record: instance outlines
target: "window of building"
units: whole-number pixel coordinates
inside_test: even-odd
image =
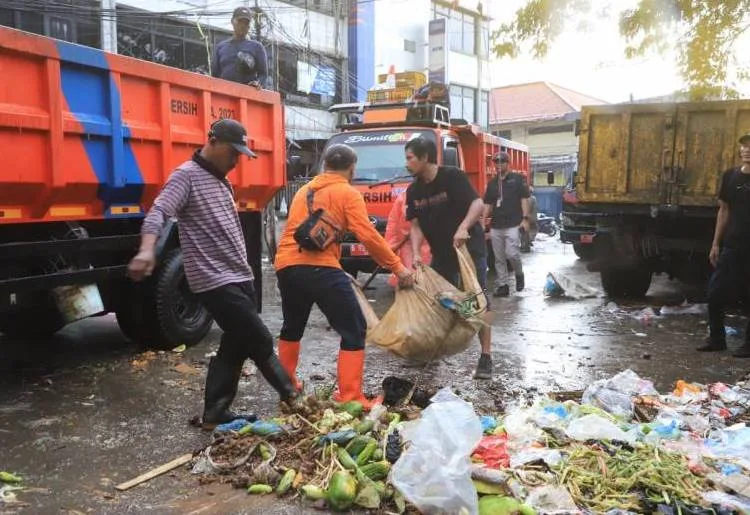
[[[409,40],[405,39],[404,42],[404,50],[411,53],[416,53],[416,42],[412,40]]]
[[[480,25],[479,34],[479,46],[477,49],[477,54],[483,57],[487,57],[489,55],[490,47],[490,36],[489,21],[482,21]]]
[[[489,91],[483,90],[480,94],[478,109],[477,123],[485,130],[488,128],[489,120]]]
[[[42,6],[31,10],[26,2],[18,0],[3,1],[4,8],[0,9],[0,25],[8,26],[36,34],[48,36],[60,40],[96,47],[101,47],[101,32],[98,11],[99,4],[98,0],[45,0]]]
[[[450,114],[451,118],[456,118],[465,120],[470,123],[475,123],[477,119],[476,116],[476,89],[457,85],[451,85],[449,90],[450,98]]]
[[[286,3],[298,6],[303,8],[315,10],[324,14],[333,15],[337,3],[333,0],[284,0]]]
[[[449,48],[453,51],[474,55],[477,53],[476,43],[477,31],[477,27],[476,16],[458,11],[442,8],[439,11],[436,5],[435,13],[435,17],[441,16],[448,19],[448,34]]]

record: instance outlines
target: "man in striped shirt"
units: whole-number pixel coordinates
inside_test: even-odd
[[[175,216],[178,221],[180,245],[183,253],[185,273],[190,288],[204,304],[223,331],[217,356],[211,359],[206,380],[203,428],[211,431],[216,425],[240,418],[255,419],[254,415],[239,415],[229,410],[236,394],[244,361],[248,358],[253,360],[264,377],[285,402],[297,396],[297,391],[275,354],[273,337],[257,313],[252,269],[248,263],[244,238],[234,200],[233,188],[225,176],[237,166],[240,154],[256,157],[247,146],[247,132],[241,124],[231,119],[221,119],[211,126],[208,143],[171,174],[143,223],[140,251],[129,264],[129,275],[137,282],[150,275],[156,266],[155,244],[167,220]]]

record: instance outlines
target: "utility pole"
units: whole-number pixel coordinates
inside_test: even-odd
[[[116,8],[116,0],[101,0],[100,7],[101,11],[100,16],[101,47],[104,51],[112,53],[117,53],[117,31]]]

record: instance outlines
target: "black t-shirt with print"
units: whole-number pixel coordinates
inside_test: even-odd
[[[522,199],[530,197],[529,189],[524,177],[520,174],[511,172],[500,182],[499,175],[492,179],[489,183],[483,199],[485,204],[492,206],[491,227],[497,229],[505,229],[519,226],[523,220]]]
[[[457,258],[453,246],[453,238],[459,226],[466,216],[470,206],[479,196],[464,173],[457,168],[440,166],[434,181],[427,183],[417,180],[410,185],[406,195],[408,220],[417,219],[421,229],[430,246],[433,259],[449,266],[454,270],[458,270]],[[473,256],[486,256],[486,249],[483,230],[477,222],[469,231],[470,238],[467,242],[467,248]]]
[[[729,216],[728,225],[722,242],[724,246],[737,249],[750,249],[750,173],[742,173],[741,168],[734,168],[725,172],[722,177],[719,199],[729,204]]]

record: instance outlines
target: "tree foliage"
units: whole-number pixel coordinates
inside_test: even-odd
[[[635,8],[616,11],[606,8],[600,0],[530,0],[516,12],[513,20],[500,26],[493,34],[493,50],[496,57],[516,57],[525,50],[536,58],[545,57],[555,40],[566,30],[584,31],[599,18],[618,17],[619,31],[625,42],[624,56],[631,59],[655,52],[663,54],[672,48],[676,51],[678,68],[692,99],[736,97],[736,82],[750,78],[747,62],[738,61],[737,56],[748,58],[750,52],[744,48],[744,56],[738,47],[738,41],[750,30],[750,0],[639,0]]]

